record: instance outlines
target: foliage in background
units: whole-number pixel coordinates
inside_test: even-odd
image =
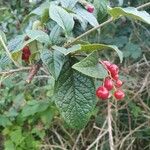
[[[136,67],[135,63],[139,64],[149,65],[149,48],[150,38],[149,25],[141,22],[149,23],[149,16],[145,12],[134,14],[135,10],[125,9],[108,9],[107,4],[113,7],[118,5],[123,7],[128,6],[138,6],[149,1],[143,1],[139,0],[133,1],[101,1],[95,0],[89,2],[93,3],[96,9],[93,15],[89,13],[79,4],[72,1],[71,5],[67,4],[67,1],[60,0],[62,8],[55,3],[50,5],[49,1],[44,2],[38,1],[31,3],[27,1],[3,1],[0,8],[0,31],[0,35],[11,53],[13,58],[19,66],[27,67],[37,63],[42,59],[43,66],[30,84],[25,83],[29,72],[19,72],[12,74],[1,75],[0,81],[1,85],[0,92],[0,126],[4,140],[4,146],[6,150],[39,149],[43,146],[46,149],[45,145],[55,145],[59,148],[64,147],[67,149],[71,149],[79,132],[69,128],[69,126],[76,128],[83,128],[87,123],[91,115],[93,116],[87,126],[84,130],[82,135],[85,142],[81,144],[80,142],[76,145],[76,149],[81,148],[86,149],[95,139],[97,134],[93,125],[101,128],[105,121],[106,115],[105,110],[107,106],[103,103],[96,100],[95,93],[95,89],[99,84],[101,79],[105,77],[106,73],[103,67],[99,63],[97,67],[98,58],[105,59],[120,63],[116,56],[117,52],[122,61],[122,55],[119,49],[122,51],[125,58],[121,66],[122,70],[122,79],[126,81],[124,86],[127,94],[125,101],[115,105],[113,109],[114,113],[113,115],[115,123],[113,125],[114,129],[113,133],[115,142],[121,141],[117,147],[121,149],[125,148],[128,143],[135,143],[130,146],[134,149],[141,148],[149,149],[149,128],[145,126],[149,120],[149,84],[144,83],[149,80],[148,67],[139,66],[135,72]],[[94,32],[84,38],[83,41],[76,41],[72,47],[66,47],[74,38],[91,28],[107,20],[111,16],[118,18],[120,14],[124,15],[118,20],[116,20],[105,26],[100,30]],[[15,67],[5,53],[4,47],[0,44],[0,72],[10,69],[15,69]],[[27,43],[32,51],[29,65],[21,61],[21,50]],[[99,143],[99,148],[109,149],[107,136]],[[31,39],[24,42],[26,35]],[[69,90],[79,91],[77,95]],[[135,129],[141,125],[143,125],[141,130]],[[140,88],[144,82],[143,90]],[[118,52],[107,51],[110,49]],[[91,78],[96,78],[95,83]],[[74,108],[77,104],[81,107]],[[91,136],[87,140],[86,136]],[[127,135],[127,140],[123,140]],[[142,21],[134,20],[135,18]],[[88,66],[84,65],[88,62]],[[137,95],[133,94],[137,91]],[[60,114],[64,119],[59,116]]]

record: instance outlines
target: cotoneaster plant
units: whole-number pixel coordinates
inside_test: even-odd
[[[34,82],[37,78],[33,79],[37,75],[49,77],[48,78],[46,83],[51,85],[51,93],[48,98],[50,102],[48,103],[43,98],[41,106],[40,103],[42,101],[36,103],[35,101],[28,105],[28,102],[19,109],[17,109],[23,118],[22,120],[26,120],[30,115],[27,108],[32,106],[31,104],[35,104],[34,111],[37,112],[46,111],[51,105],[53,103],[59,112],[61,116],[70,127],[78,129],[84,128],[93,112],[95,107],[99,99],[100,99],[113,103],[112,99],[121,100],[125,97],[124,89],[121,89],[123,83],[119,78],[119,69],[117,65],[108,61],[103,61],[104,52],[109,58],[109,60],[113,60],[111,53],[117,53],[121,63],[123,60],[123,55],[117,46],[105,43],[101,43],[101,39],[96,43],[92,42],[91,37],[93,33],[101,33],[100,30],[105,26],[118,19],[123,16],[150,24],[150,17],[148,13],[144,11],[140,11],[141,7],[137,8],[130,7],[125,8],[117,7],[112,8],[106,0],[105,3],[104,8],[100,7],[104,1],[94,1],[94,4],[84,0],[56,0],[52,1],[48,1],[44,2],[37,8],[27,15],[22,22],[22,34],[15,37],[8,42],[4,33],[5,32],[0,31],[0,41],[4,51],[0,66],[2,67],[0,74],[4,77],[9,77],[10,74],[26,71],[28,74],[24,80],[28,83]],[[99,82],[99,80],[104,82],[96,89],[96,85],[95,81]],[[102,15],[105,16],[102,21],[98,16]],[[92,37],[94,40],[95,36]]]

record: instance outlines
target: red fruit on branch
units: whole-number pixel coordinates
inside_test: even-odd
[[[123,84],[123,82],[122,81],[118,79],[116,82],[115,86],[118,88],[122,86]]]
[[[93,13],[94,10],[94,6],[93,5],[87,4],[85,7],[88,12]]]
[[[114,97],[118,100],[120,100],[124,98],[125,96],[124,92],[121,90],[116,90],[114,94]]]
[[[100,86],[96,91],[96,93],[97,97],[103,100],[104,100],[108,99],[109,95],[109,91],[103,86]]]
[[[24,62],[29,62],[29,57],[31,56],[31,52],[29,48],[29,46],[25,46],[22,50],[22,60],[26,61]]]
[[[111,65],[110,65],[108,69],[109,69],[110,73],[113,75],[115,75],[119,73],[119,69],[117,65],[113,64]]]
[[[105,65],[106,68],[108,69],[111,64],[109,61],[102,61],[102,64]]]
[[[105,78],[104,85],[105,88],[109,91],[113,89],[113,81],[109,78]]]
[[[111,76],[114,80],[118,80],[119,79],[119,75],[117,74],[111,74]]]

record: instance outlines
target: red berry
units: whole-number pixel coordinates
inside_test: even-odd
[[[31,52],[28,46],[25,46],[22,50],[22,60],[25,60],[23,61],[28,62],[29,60],[29,58],[31,54]]]
[[[29,47],[30,46],[25,46],[22,50],[23,53],[27,53],[30,54],[31,53]]]
[[[111,76],[114,80],[118,80],[119,79],[119,75],[117,74],[111,74]]]
[[[123,84],[123,82],[122,81],[118,79],[116,82],[115,86],[118,88],[122,86]]]
[[[114,95],[117,100],[120,100],[124,98],[125,96],[124,92],[122,90],[118,90],[116,91],[115,91]]]
[[[103,86],[100,86],[96,91],[96,93],[97,97],[103,100],[104,100],[108,99],[109,95],[109,91]]]
[[[111,65],[110,65],[108,69],[109,69],[110,73],[113,75],[115,75],[119,73],[119,69],[117,65],[113,64]]]
[[[109,61],[102,61],[102,65],[103,63],[108,69],[111,64]]]
[[[86,8],[88,12],[93,13],[94,9],[94,6],[89,4],[85,6],[87,7]]]
[[[104,87],[109,91],[113,89],[113,81],[111,79],[107,78],[106,78],[104,82]]]

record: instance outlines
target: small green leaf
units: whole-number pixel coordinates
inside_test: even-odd
[[[60,0],[62,7],[68,8],[71,9],[75,6],[78,0]]]
[[[95,27],[95,26],[99,25],[98,21],[97,20],[93,14],[88,12],[88,11],[82,8],[78,8],[76,9],[75,10],[76,14],[82,18],[89,22],[89,24]]]
[[[22,49],[23,47],[23,46],[25,35],[20,35],[18,36],[17,36],[13,39],[9,41],[11,42],[8,42],[8,46],[7,46],[9,51],[12,53],[16,52]]]
[[[12,125],[12,124],[8,118],[4,115],[0,115],[0,126],[3,126],[4,127]]]
[[[136,19],[144,22],[150,24],[150,15],[145,11],[138,11],[136,8],[132,7],[123,8],[119,7],[114,7],[116,8],[109,8],[108,11],[110,15],[116,19],[117,18],[121,16],[125,16],[130,17],[134,19]]]
[[[95,78],[99,78],[102,79],[106,77],[107,76],[107,72],[106,70],[99,62],[97,51],[95,51],[90,54],[84,59],[77,63],[72,66],[73,69],[75,69],[80,72],[84,74]]]
[[[56,25],[52,28],[52,29],[50,33],[50,39],[52,44],[56,44],[60,42],[61,40],[61,36],[60,36],[62,29],[60,26]]]
[[[81,46],[79,43],[78,45],[74,45],[71,47],[67,49],[63,47],[55,46],[51,47],[54,49],[59,51],[65,55],[69,55],[67,54],[78,51],[80,48],[81,50]]]
[[[57,6],[53,4],[51,4],[49,10],[49,14],[50,18],[56,22],[57,22],[58,25],[64,29],[66,33],[70,33],[68,32],[72,31],[73,27],[74,27],[74,23],[73,16],[64,9],[59,6]]]
[[[107,10],[108,1],[106,0],[94,0],[94,7],[95,5],[97,15],[98,21],[101,21],[107,14],[108,13]]]
[[[25,117],[34,115],[36,113],[44,111],[48,108],[48,102],[36,101],[32,100],[34,101],[29,101],[27,104],[27,106],[26,104],[22,111],[22,116]]]
[[[127,43],[127,44],[124,49],[126,50],[123,50],[124,57],[130,57],[130,56],[134,59],[136,59],[140,57],[142,53],[142,52],[141,48],[137,45],[132,43]]]
[[[56,105],[64,119],[71,127],[81,129],[79,128],[83,128],[87,123],[95,106],[96,102],[95,92],[95,88],[93,80],[89,77],[84,75],[73,69],[72,68],[72,60],[68,60],[63,67],[63,68],[57,81],[56,80],[55,88],[55,92],[54,97]]]
[[[45,32],[38,30],[28,30],[26,34],[32,39],[36,40],[42,43],[46,43],[46,44],[50,42],[50,40],[48,34],[45,33]]]
[[[15,150],[15,146],[11,140],[6,140],[4,144],[5,150]]]
[[[53,51],[46,50],[41,53],[41,58],[44,64],[48,70],[52,75],[55,79],[57,79],[59,75],[63,65],[64,65],[65,61],[65,56],[63,54],[56,50],[52,52]]]

